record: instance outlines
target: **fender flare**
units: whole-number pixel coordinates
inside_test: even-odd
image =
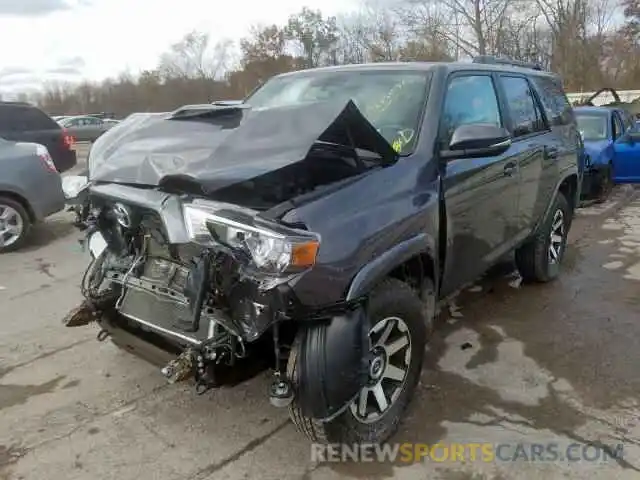
[[[346,297],[346,301],[349,302],[366,295],[380,280],[386,276],[396,268],[412,258],[418,255],[425,253],[432,259],[437,258],[434,254],[436,244],[432,237],[426,233],[421,233],[417,235],[399,243],[379,256],[374,259],[363,267],[355,276],[350,285]],[[434,283],[438,277],[435,263],[433,266],[434,277]]]
[[[539,220],[533,231],[536,232],[540,229],[552,208],[559,193],[561,185],[570,177],[574,175],[576,176],[576,190],[574,194],[575,198],[571,200],[574,206],[574,214],[579,205],[581,193],[583,177],[577,169],[567,169],[557,183],[550,201],[546,207],[544,213]]]

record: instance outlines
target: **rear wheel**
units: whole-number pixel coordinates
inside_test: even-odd
[[[515,255],[517,268],[525,281],[549,282],[559,275],[560,267],[566,248],[567,238],[573,212],[563,192],[559,192],[542,225],[535,237],[517,250]]]
[[[352,402],[339,416],[328,422],[321,422],[304,416],[295,400],[290,407],[290,415],[297,428],[314,442],[345,443],[381,443],[390,437],[397,429],[405,410],[413,395],[420,376],[425,346],[433,315],[430,311],[425,312],[422,302],[408,285],[396,279],[386,279],[371,293],[368,313],[371,356],[368,381]],[[297,360],[301,344],[299,336],[293,345],[288,364],[288,375],[295,387],[301,381],[323,381],[320,379],[298,379]],[[433,285],[428,281],[428,287],[424,290],[425,296],[433,292]]]
[[[0,196],[0,253],[4,253],[17,250],[23,245],[30,230],[31,226],[31,221],[28,213],[22,205],[11,198]]]

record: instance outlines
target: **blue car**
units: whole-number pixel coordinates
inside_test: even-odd
[[[603,202],[608,196],[614,184],[640,183],[640,131],[634,118],[624,109],[612,107],[580,106],[574,108],[578,127],[584,142],[584,157],[585,169],[582,188],[583,197],[595,198]]]

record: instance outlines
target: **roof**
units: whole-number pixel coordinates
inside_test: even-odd
[[[613,110],[618,110],[615,108],[600,106],[577,106],[572,109],[576,112],[580,112],[598,114],[602,114],[607,115]]]
[[[28,107],[33,107],[35,106],[31,104],[26,102],[14,101],[0,101],[0,106],[7,106]]]
[[[62,118],[66,120],[82,118],[97,118],[90,115],[70,115],[68,116],[62,116]]]
[[[640,98],[640,90],[617,90],[617,93],[621,101],[628,103]],[[568,92],[567,96],[570,102],[582,102],[594,95],[597,92]],[[591,101],[595,105],[604,105],[615,101],[615,99],[611,92],[603,92]]]
[[[617,106],[610,106],[605,105],[601,106],[579,106],[573,107],[575,112],[582,112],[594,114],[598,114],[609,115],[611,111],[624,112],[629,113],[625,108]]]
[[[533,75],[553,77],[557,77],[557,75],[551,72],[518,66],[499,64],[462,62],[375,62],[371,63],[354,64],[314,68],[284,73],[276,77],[300,76],[341,71],[391,71],[395,70],[410,71],[428,71],[437,68],[444,68],[450,71],[471,70],[480,70],[500,72],[512,72],[516,71]]]

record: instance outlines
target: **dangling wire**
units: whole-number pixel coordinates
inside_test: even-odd
[[[126,292],[127,292],[126,283],[129,277],[133,272],[144,260],[146,255],[148,243],[150,236],[149,234],[145,234],[143,238],[142,248],[139,253],[134,260],[132,264],[123,277],[122,282],[122,287],[120,294],[116,303],[115,308],[118,309],[122,306]]]

